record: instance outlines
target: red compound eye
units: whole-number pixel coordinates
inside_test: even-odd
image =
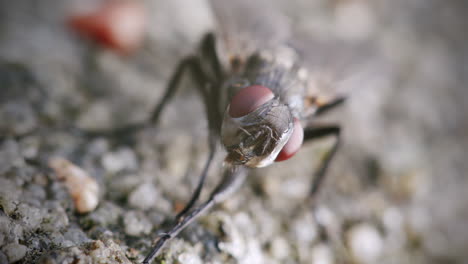
[[[270,100],[274,98],[274,94],[269,88],[259,85],[253,85],[242,89],[232,98],[230,105],[229,111],[229,115],[234,118],[240,117],[245,115],[255,110],[260,106]]]
[[[303,130],[302,126],[299,121],[299,120],[295,118],[294,121],[293,133],[292,134],[288,141],[282,149],[278,155],[275,161],[277,162],[286,160],[292,157],[300,148],[303,142],[304,133]]]
[[[83,13],[75,14],[70,17],[68,22],[71,27],[80,34],[84,36],[92,39],[98,43],[120,54],[127,54],[137,49],[141,43],[144,35],[146,19],[144,8],[140,1],[122,0],[105,0],[99,8]]]

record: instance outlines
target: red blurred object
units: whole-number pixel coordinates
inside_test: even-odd
[[[106,0],[96,9],[88,12],[75,14],[69,18],[69,25],[80,34],[93,40],[101,45],[121,54],[128,54],[134,51],[141,45],[144,35],[146,23],[146,14],[142,2],[138,0]]]
[[[296,154],[297,152],[300,148],[303,142],[304,132],[302,126],[299,121],[299,120],[295,118],[294,121],[293,133],[288,141],[282,149],[278,155],[275,161],[277,162],[287,160]]]

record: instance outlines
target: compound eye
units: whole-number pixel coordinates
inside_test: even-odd
[[[262,105],[268,101],[274,98],[273,92],[268,88],[264,86],[258,85],[252,85],[242,89],[232,98],[228,112],[231,117],[236,118],[246,115],[255,110]]]
[[[294,121],[293,132],[287,143],[284,146],[278,155],[275,161],[277,162],[287,160],[294,156],[300,148],[303,142],[304,132],[302,126],[297,118],[294,118]]]

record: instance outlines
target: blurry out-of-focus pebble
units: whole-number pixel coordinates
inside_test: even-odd
[[[133,191],[131,193],[129,196],[128,201],[131,206],[145,210],[155,206],[156,203],[159,195],[158,190],[152,183],[144,183],[139,186]]]
[[[99,44],[112,50],[120,54],[128,54],[136,50],[142,43],[145,31],[146,23],[146,14],[142,2],[137,0],[105,0],[93,10],[86,10],[86,12],[77,12],[71,15],[68,22],[71,28],[80,34],[93,40]]]
[[[368,224],[363,223],[355,226],[350,229],[347,235],[347,242],[352,255],[357,263],[361,263],[365,264],[370,263],[375,263],[381,254],[383,247],[383,240],[380,234],[376,229],[376,228]]]
[[[69,161],[62,158],[52,158],[49,162],[49,166],[54,170],[58,177],[60,179],[64,181],[67,188],[73,199],[76,210],[80,213],[86,213],[94,210],[97,206],[99,202],[99,187],[95,179],[90,176],[83,170]]]
[[[152,228],[152,224],[151,223],[141,211],[128,211],[123,217],[123,222],[125,226],[125,232],[127,235],[134,236],[139,236],[143,234],[149,234]]]
[[[102,241],[100,240],[96,240],[90,243],[89,248],[90,248],[89,255],[91,257],[90,262],[93,263],[111,263],[130,264],[132,263],[127,257],[120,246],[117,243],[110,239]]]
[[[127,148],[122,148],[114,152],[109,152],[104,155],[101,160],[102,165],[109,173],[113,174],[121,171],[128,170],[134,170],[138,167],[137,158],[135,154],[131,149]]]
[[[180,254],[177,259],[179,263],[184,264],[199,264],[203,263],[199,256],[193,253],[185,252],[181,254]]]
[[[290,257],[290,248],[288,243],[287,240],[281,237],[277,237],[273,239],[271,243],[271,248],[270,250],[272,255],[277,259],[286,259],[289,255]]]
[[[332,250],[326,245],[322,243],[319,244],[314,246],[312,249],[311,257],[312,261],[311,263],[324,264],[332,264],[334,263],[333,254]]]
[[[8,259],[9,263],[13,263],[23,259],[26,254],[27,250],[27,247],[23,245],[16,243],[12,243],[5,245],[2,249],[3,253],[4,252]]]

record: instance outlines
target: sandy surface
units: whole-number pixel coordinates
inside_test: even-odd
[[[338,68],[333,68],[346,46],[335,45],[310,51],[306,57],[332,55],[331,70],[337,69],[335,87],[350,92],[351,96],[344,107],[328,116],[322,122],[339,122],[343,128],[343,145],[330,170],[317,201],[316,219],[304,202],[314,169],[332,142],[326,139],[305,146],[292,160],[252,172],[242,190],[188,228],[169,244],[155,263],[456,263],[466,263],[468,256],[468,198],[467,194],[468,104],[468,53],[466,35],[468,5],[463,1],[383,1],[352,0],[344,1],[276,1],[293,25],[294,33],[304,39],[338,38],[344,43],[358,43],[362,48]],[[181,91],[165,111],[158,125],[147,128],[128,138],[88,137],[68,128],[105,129],[144,120],[161,96],[172,71],[183,56],[193,52],[202,35],[216,24],[207,3],[203,1],[144,0],[149,21],[144,47],[131,56],[122,57],[74,34],[64,23],[72,1],[45,0],[39,1],[0,1],[0,263],[139,263],[148,251],[157,234],[165,230],[178,209],[189,199],[207,155],[206,122],[201,101],[187,79]],[[70,193],[67,184],[49,166],[50,158],[65,158],[83,170],[100,187],[96,198],[92,191],[82,207],[90,206],[94,198],[100,199],[97,208],[89,213],[77,213],[76,196]],[[207,190],[213,187],[221,173],[224,152],[220,149],[208,180]]]

